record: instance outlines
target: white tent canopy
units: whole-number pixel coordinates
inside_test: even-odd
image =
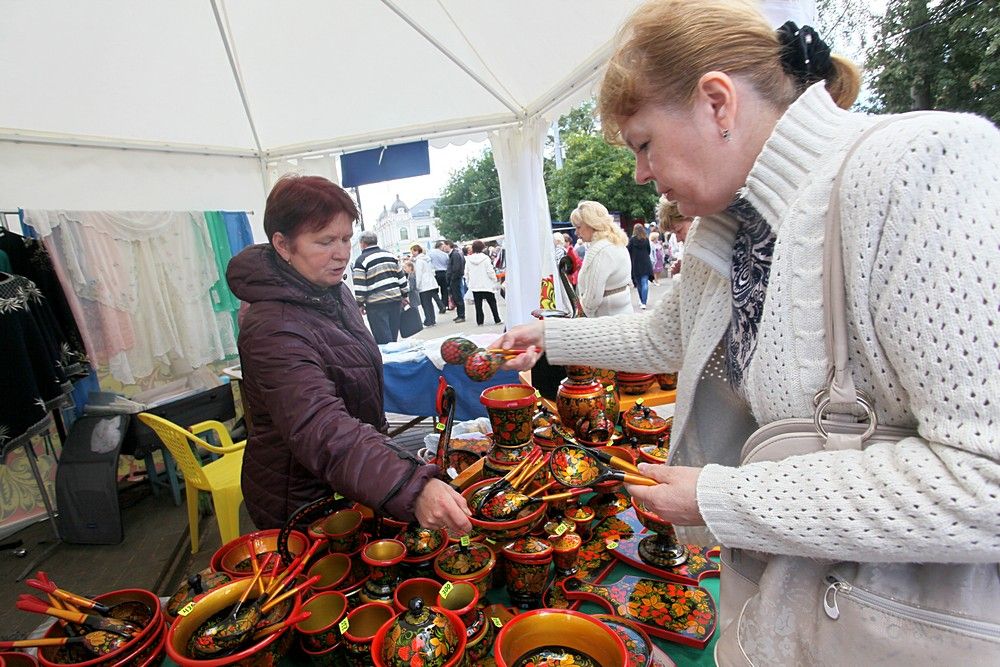
[[[167,3],[137,3],[120,0],[89,2],[5,0],[3,5],[1,82],[8,101],[0,110],[0,139],[168,150],[272,158],[319,151],[351,149],[414,138],[504,126],[550,111],[592,79],[607,57],[610,38],[636,2],[616,0],[507,0],[502,3],[460,0],[308,0],[286,3],[263,0],[177,0]]]
[[[0,207],[126,210],[236,209],[260,211],[278,161],[311,155],[325,155],[409,140],[453,138],[490,130],[493,138],[521,131],[527,124],[541,154],[538,126],[590,94],[593,82],[610,53],[614,33],[639,0],[296,0],[173,0],[167,2],[36,0],[0,0],[0,91]],[[543,248],[549,221],[537,219],[545,201],[523,202],[509,215],[505,198],[505,234],[534,234]],[[511,173],[503,187],[526,184],[530,199],[545,196],[533,173]],[[541,268],[516,281],[536,289]],[[540,169],[540,164],[520,159],[521,169]],[[259,214],[254,219],[255,234],[261,238]],[[782,0],[781,5],[814,3]]]

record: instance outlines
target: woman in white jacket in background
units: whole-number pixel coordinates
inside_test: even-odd
[[[629,291],[631,266],[626,246],[628,238],[603,205],[594,201],[581,201],[569,217],[580,239],[589,244],[578,276],[577,291],[584,313],[589,317],[633,313]]]
[[[410,248],[416,282],[416,286],[424,316],[423,326],[428,327],[436,325],[435,306],[435,300],[441,305],[438,293],[439,286],[436,279],[435,270],[430,258],[419,244],[415,244]]]
[[[485,244],[480,240],[475,240],[472,245],[472,253],[466,257],[465,272],[465,277],[468,290],[472,292],[475,306],[477,325],[482,326],[484,322],[483,302],[488,303],[491,309],[495,324],[501,324],[497,306],[496,293],[499,288],[499,282],[491,260],[484,252]]]

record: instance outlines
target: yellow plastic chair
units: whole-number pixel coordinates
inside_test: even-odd
[[[199,550],[199,490],[208,491],[211,495],[223,545],[239,536],[239,507],[243,499],[241,484],[241,472],[245,440],[234,444],[224,425],[217,421],[205,421],[192,426],[187,430],[170,421],[149,413],[141,413],[137,417],[155,432],[175,460],[185,480],[186,495],[192,554]],[[222,457],[204,465],[192,449],[192,444]],[[195,435],[208,431],[215,432],[222,446],[211,445]]]

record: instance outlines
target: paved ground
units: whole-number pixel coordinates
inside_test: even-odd
[[[160,595],[171,595],[186,575],[204,568],[221,543],[214,517],[203,517],[200,534],[201,548],[198,554],[191,555],[185,506],[176,507],[167,493],[153,498],[147,484],[133,484],[122,489],[120,494],[125,539],[121,544],[110,546],[61,545],[43,562],[31,570],[43,569],[63,588],[87,595],[128,587],[146,588]],[[37,558],[52,541],[52,533],[44,521],[29,527],[3,541],[21,540],[29,552],[23,558],[17,557],[11,549],[0,551],[0,640],[25,638],[42,621],[42,617],[17,610],[14,606],[18,594],[35,592],[15,579],[33,559]],[[424,329],[415,338],[426,339],[462,333],[483,332],[502,333],[503,325],[488,324],[477,328],[474,318],[474,309],[469,307],[466,323],[452,323],[453,313],[441,315],[437,326]],[[428,421],[398,437],[403,444],[415,448],[421,445],[425,434],[431,432]],[[243,510],[241,514],[241,532],[248,532],[254,528]],[[663,294],[664,287],[651,286],[649,304]],[[405,421],[403,416],[389,415],[392,425]],[[500,315],[506,318],[505,303],[500,300]],[[633,290],[633,304],[639,303]]]

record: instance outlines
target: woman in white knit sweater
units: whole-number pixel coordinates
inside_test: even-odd
[[[578,278],[577,291],[585,315],[592,318],[633,312],[629,290],[630,276],[629,256],[625,247],[629,239],[604,206],[598,202],[585,200],[580,202],[569,218],[581,240],[589,244]]]
[[[529,368],[543,347],[551,363],[582,363],[630,371],[680,372],[670,464],[642,468],[663,484],[628,490],[677,526],[703,526],[726,547],[762,552],[753,573],[734,568],[754,595],[721,622],[717,653],[723,664],[1000,664],[1000,345],[998,341],[1000,242],[1000,134],[986,119],[941,113],[906,116],[867,137],[847,160],[847,152],[878,119],[846,111],[859,89],[857,69],[831,53],[812,30],[787,24],[775,32],[751,4],[740,0],[659,0],[642,6],[626,24],[601,86],[599,106],[605,136],[625,143],[636,155],[636,181],[655,180],[658,190],[699,221],[688,237],[681,277],[650,314],[597,319],[551,320],[512,329],[494,346],[530,349],[508,367]],[[741,445],[756,427],[786,418],[813,418],[815,392],[827,386],[822,287],[824,225],[833,181],[844,165],[839,197],[847,303],[848,359],[854,382],[873,402],[878,423],[911,429],[917,436],[739,467]]]

